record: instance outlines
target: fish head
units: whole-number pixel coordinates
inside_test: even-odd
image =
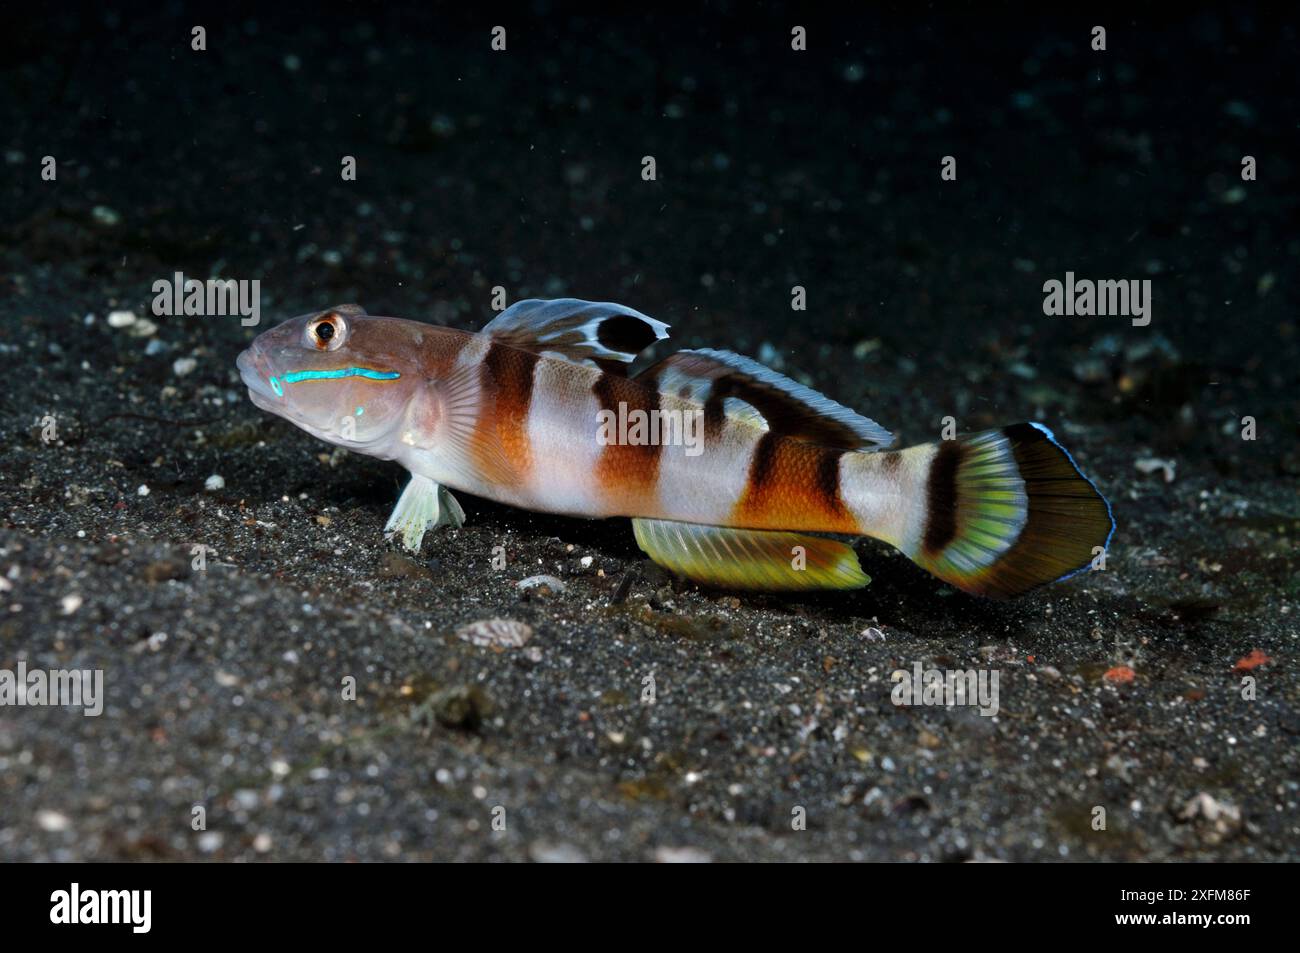
[[[319,438],[351,449],[378,455],[401,422],[411,397],[422,378],[418,367],[418,326],[413,322],[367,315],[357,306],[345,305],[295,317],[259,335],[235,362],[252,401],[259,408],[281,417]]]

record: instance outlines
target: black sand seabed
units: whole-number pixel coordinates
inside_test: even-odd
[[[235,9],[222,14],[63,12],[17,25],[0,60],[0,109],[5,118],[0,324],[0,668],[103,668],[107,701],[98,719],[60,708],[0,707],[0,859],[1197,859],[1294,860],[1297,850],[1297,358],[1296,29],[1254,14],[1110,18],[1107,53],[1088,49],[1091,22],[901,16],[809,22],[809,52],[789,50],[790,12],[675,19],[474,19],[371,9],[276,15]],[[676,346],[723,346],[764,359],[895,429],[904,445],[934,439],[948,414],[966,431],[1030,418],[1048,422],[1112,501],[1120,525],[1106,569],[1006,605],[955,594],[882,545],[858,544],[870,588],[812,598],[730,596],[671,581],[638,553],[628,525],[539,517],[463,496],[469,525],[428,539],[420,560],[403,557],[380,534],[404,477],[396,466],[338,452],[252,407],[233,362],[253,333],[233,317],[151,316],[152,282],[176,273],[261,280],[264,325],[333,303],[475,329],[490,317],[489,292],[619,300],[671,322]],[[1090,278],[1150,278],[1154,320],[1143,329],[1120,317],[1044,317],[1041,284],[1068,271]],[[891,704],[889,673],[915,664],[999,671],[1001,713]],[[453,636],[460,625],[497,616],[533,626],[526,649],[482,649]],[[562,578],[563,592],[525,597],[515,583],[540,572]],[[493,23],[507,24],[508,51],[488,50]],[[189,50],[192,24],[206,23],[208,51]],[[941,156],[957,157],[958,181],[939,181]],[[357,156],[358,180],[340,181],[341,156]],[[1240,181],[1241,156],[1257,157],[1258,181]],[[808,312],[788,308],[794,284],[807,287]],[[58,158],[57,181],[40,180],[42,156]],[[656,156],[658,181],[641,181],[642,156]],[[205,570],[191,569],[193,546],[210,547]],[[134,326],[110,327],[114,310],[135,312]],[[1241,440],[1241,417],[1256,418],[1257,440]],[[1242,699],[1242,674],[1257,678],[1257,697]]]

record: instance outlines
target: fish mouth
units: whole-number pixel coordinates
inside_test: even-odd
[[[248,387],[250,398],[257,407],[269,410],[274,409],[283,396],[283,387],[276,376],[271,373],[265,362],[264,356],[256,346],[251,346],[237,356],[236,365],[244,384]]]

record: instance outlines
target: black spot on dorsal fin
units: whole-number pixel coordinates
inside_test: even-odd
[[[575,299],[528,299],[516,303],[501,313],[484,327],[482,332],[509,346],[579,363],[595,364],[610,373],[626,377],[626,368],[642,350],[657,341],[667,337],[668,325],[625,306],[609,302],[594,302]]]
[[[625,314],[616,314],[599,321],[596,327],[598,340],[601,345],[615,352],[637,354],[660,338],[655,328],[640,318]]]

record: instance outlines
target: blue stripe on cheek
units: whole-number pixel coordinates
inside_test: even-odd
[[[311,370],[291,372],[283,376],[284,383],[290,384],[303,381],[336,379],[354,377],[361,377],[372,380],[384,381],[397,379],[401,376],[398,372],[381,371],[363,367],[349,367],[329,370]]]
[[[281,383],[277,377],[271,376],[269,380],[271,386],[276,395],[282,397],[284,392]]]

